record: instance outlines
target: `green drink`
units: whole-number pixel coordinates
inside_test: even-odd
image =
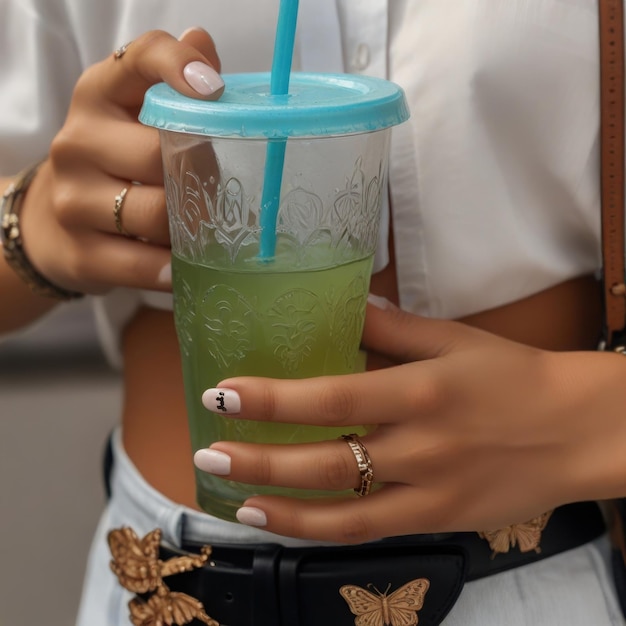
[[[207,412],[201,401],[202,393],[227,377],[249,375],[283,378],[295,378],[352,373],[362,368],[359,347],[372,262],[372,256],[325,269],[309,271],[290,271],[287,263],[281,264],[279,258],[271,268],[243,263],[231,270],[217,269],[189,262],[173,255],[176,324],[182,355],[187,405],[193,450],[204,448],[219,440],[229,440],[268,443],[291,443],[334,439],[344,433],[342,429],[248,421]],[[334,495],[326,492],[270,488],[236,483],[196,470],[198,503],[208,512],[232,520],[243,500],[252,494],[275,493],[296,495],[300,497]]]

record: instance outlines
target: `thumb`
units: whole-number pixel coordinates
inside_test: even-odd
[[[200,27],[191,27],[183,32],[179,37],[178,40],[187,44],[197,49],[208,60],[211,65],[217,72],[221,72],[221,62],[213,39],[207,31]]]
[[[215,100],[219,98],[224,89],[224,83],[215,66],[219,66],[219,58],[209,35],[200,29],[188,30],[179,41],[164,31],[149,31],[131,42],[123,56],[113,60],[112,54],[101,63],[109,71],[85,73],[90,79],[86,84],[83,78],[84,91],[99,103],[103,94],[113,105],[133,110],[143,101],[146,90],[155,83],[166,82],[175,90],[189,97]]]
[[[435,358],[448,353],[465,335],[467,330],[461,323],[422,317],[402,310],[383,297],[369,295],[362,341],[365,347],[402,363]]]

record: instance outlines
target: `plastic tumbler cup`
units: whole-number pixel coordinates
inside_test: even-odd
[[[270,74],[225,75],[225,93],[217,103],[188,99],[161,83],[147,93],[139,120],[160,130],[171,241],[175,322],[180,346],[191,439],[194,451],[220,440],[281,443],[308,442],[335,438],[344,433],[341,429],[247,421],[218,414],[224,403],[216,393],[216,414],[208,412],[201,403],[202,393],[229,376],[250,375],[280,378],[297,378],[351,373],[363,368],[359,347],[386,178],[391,127],[409,118],[402,89],[388,81],[358,76],[293,73],[288,96],[269,96]],[[338,494],[246,485],[196,471],[197,501],[204,510],[231,521],[242,502],[252,494],[277,493],[303,497]],[[266,162],[275,147],[285,150],[274,207],[261,202],[266,181]]]

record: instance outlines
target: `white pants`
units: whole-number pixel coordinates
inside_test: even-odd
[[[442,624],[446,626],[614,626],[626,624],[621,615],[611,579],[608,539],[604,536],[595,541],[553,557],[466,584],[457,603]],[[91,549],[77,626],[130,626],[128,603],[132,595],[121,587],[109,567],[111,556],[105,539],[109,529],[130,525],[140,537],[157,527],[162,529],[165,543],[179,548],[184,540],[207,543],[264,542],[271,541],[288,545],[311,545],[311,543],[276,536],[264,531],[224,521],[173,503],[152,488],[145,482],[122,449],[119,431],[114,437],[114,467],[112,475],[112,497],[100,521]]]

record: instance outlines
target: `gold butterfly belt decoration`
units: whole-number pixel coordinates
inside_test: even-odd
[[[416,626],[418,622],[418,612],[423,606],[425,596],[430,586],[429,580],[425,578],[419,578],[405,584],[395,591],[389,594],[390,584],[383,593],[370,584],[366,585],[376,593],[355,585],[345,585],[340,588],[339,592],[347,603],[352,613],[356,616],[355,621],[355,626]]]
[[[184,593],[172,592],[163,580],[167,576],[190,571],[203,566],[208,560],[212,551],[210,546],[204,546],[200,554],[174,557],[164,561],[158,558],[162,532],[156,528],[140,540],[132,528],[124,527],[108,532],[108,542],[113,558],[111,568],[124,588],[136,594],[153,593],[147,600],[136,596],[129,602],[130,618],[133,626],[184,626],[196,619],[208,626],[221,626],[218,622],[207,615],[202,602]]]
[[[537,553],[541,552],[540,544],[542,533],[546,526],[553,512],[553,509],[524,523],[513,524],[501,529],[490,531],[482,531],[478,533],[480,537],[488,541],[489,545],[492,550],[492,560],[499,553],[508,553],[511,547],[519,546],[520,552],[528,552],[533,550]]]

